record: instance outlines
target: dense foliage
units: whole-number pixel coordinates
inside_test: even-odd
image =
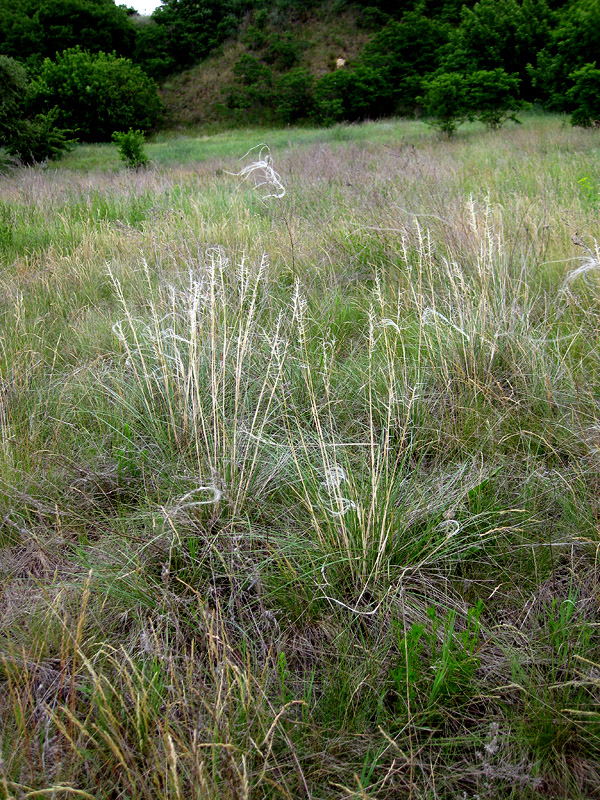
[[[144,150],[144,136],[142,132],[138,130],[130,129],[126,132],[115,131],[112,136],[112,140],[117,146],[119,153],[121,159],[129,169],[139,169],[145,166],[149,163],[149,159]]]
[[[95,52],[101,51],[114,52],[122,56],[132,56],[135,44],[136,32],[124,7],[115,5],[111,0],[0,0],[0,53],[39,67],[44,58],[54,58],[57,53],[76,46]]]
[[[230,121],[279,121],[288,123],[310,118],[322,123],[357,120],[395,114],[424,113],[444,129],[453,128],[460,118],[478,118],[495,127],[510,118],[526,102],[537,102],[550,109],[572,113],[573,123],[597,118],[588,108],[593,66],[600,51],[600,0],[307,0],[167,0],[148,18],[110,0],[0,0],[0,52],[24,64],[37,87],[35,112],[47,113],[56,105],[58,123],[79,129],[82,139],[109,139],[114,129],[148,128],[156,124],[160,107],[150,77],[159,81],[202,62],[229,38],[237,38],[234,74],[215,107]],[[360,45],[340,70],[332,58],[318,62],[305,54],[312,45],[307,31],[322,21],[334,27],[338,12],[350,14]],[[458,116],[449,110],[467,85],[469,97]]]
[[[567,98],[573,103],[573,111],[571,115],[572,124],[584,127],[598,126],[600,119],[600,70],[596,69],[596,63],[588,64],[576,71],[570,76],[575,83],[567,93]]]
[[[155,82],[128,59],[105,53],[91,54],[78,48],[72,48],[58,55],[54,61],[46,58],[34,86],[34,103],[43,111],[59,106],[58,122],[66,127],[76,129],[80,139],[88,141],[108,141],[115,129],[135,126],[146,130],[156,123],[161,111],[161,104]]]
[[[423,81],[424,95],[418,99],[426,114],[433,119],[433,125],[450,136],[463,121],[477,119],[490,128],[498,128],[508,119],[518,122],[514,112],[525,107],[525,102],[518,97],[520,82],[518,76],[509,74],[499,67],[493,70],[480,70],[467,75],[456,72],[450,73],[438,72],[432,79]]]
[[[59,128],[56,123],[59,112],[55,107],[46,113],[31,115],[26,112],[27,98],[31,89],[25,68],[15,60],[5,56],[0,56],[0,147],[4,147],[8,154],[24,164],[30,164],[58,156],[67,149],[71,141],[69,137],[70,131]]]
[[[228,36],[236,31],[243,13],[251,4],[242,0],[168,0],[154,12],[151,24],[140,28],[138,35],[137,50],[137,58],[147,69],[158,77],[164,74],[194,65],[204,58]]]
[[[335,68],[300,79],[298,71],[305,68],[298,42],[295,57],[288,65],[272,63],[273,28],[280,14],[281,2],[273,0],[269,12],[265,6],[255,9],[240,38],[248,52],[242,54],[235,71],[236,84],[229,89],[229,107],[246,111],[250,120],[261,105],[264,113],[271,107],[282,122],[311,117],[320,122],[351,121],[388,115],[423,112],[445,131],[452,132],[462,119],[477,119],[494,128],[509,119],[516,120],[515,112],[534,101],[555,110],[574,111],[581,93],[572,91],[575,71],[594,61],[600,46],[600,0],[481,0],[472,3],[455,0],[408,0],[397,2],[361,0],[354,3],[358,25],[371,33],[361,52],[339,70]],[[292,110],[289,104],[290,93],[283,97],[273,90],[273,85],[290,86],[298,82],[299,101]]]

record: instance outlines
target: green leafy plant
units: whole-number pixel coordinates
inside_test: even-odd
[[[72,131],[59,128],[56,123],[59,112],[56,108],[34,116],[27,115],[25,107],[30,85],[25,68],[13,59],[0,55],[0,145],[4,146],[9,154],[23,164],[29,165],[57,157],[70,148],[74,141],[71,137]]]
[[[43,113],[56,106],[59,110],[57,124],[77,131],[80,138],[86,141],[109,141],[114,129],[134,127],[144,130],[151,128],[158,120],[162,107],[155,82],[128,59],[118,57],[114,54],[100,53],[92,54],[76,47],[56,55],[56,61],[45,60],[38,78],[32,85],[34,103]]]
[[[243,53],[235,64],[233,70],[237,83],[229,88],[227,99],[227,106],[231,109],[238,109],[246,112],[268,114],[273,97],[273,76],[270,68],[256,57],[248,53]]]
[[[144,145],[145,141],[143,133],[139,130],[134,130],[130,128],[128,132],[121,132],[115,131],[112,135],[113,142],[117,145],[121,159],[129,169],[138,169],[149,164],[149,159],[144,150]]]
[[[267,62],[276,66],[280,69],[285,70],[289,69],[295,66],[300,58],[302,47],[302,43],[297,41],[292,34],[288,33],[284,35],[273,34],[266,39],[267,49],[264,57]]]
[[[590,127],[598,125],[600,120],[600,70],[596,68],[596,62],[586,64],[580,69],[571,73],[569,77],[573,82],[573,86],[567,91],[566,95],[573,108],[570,119],[571,124],[575,126]]]
[[[0,38],[3,54],[25,62],[30,67],[39,67],[45,57],[53,58],[56,53],[78,45],[93,52],[102,51],[109,52],[116,51],[119,56],[131,57],[136,33],[133,22],[124,5],[119,6],[111,2],[91,2],[87,0],[10,0],[4,0],[0,5]]]
[[[473,117],[482,122],[488,127],[495,129],[499,127],[508,120],[518,123],[515,112],[523,109],[528,105],[518,98],[520,79],[517,74],[508,74],[502,67],[492,70],[480,70],[469,75],[467,79],[467,103]]]
[[[358,26],[363,28],[372,30],[376,30],[384,26],[389,20],[389,15],[376,6],[365,6],[362,10],[357,22]]]
[[[468,81],[461,73],[440,73],[423,82],[423,94],[416,99],[423,107],[424,113],[429,119],[429,124],[438,129],[447,135],[452,136],[460,125],[468,119],[471,111],[468,94]]]
[[[391,671],[397,694],[399,709],[403,712],[433,714],[438,707],[453,702],[454,698],[463,694],[470,695],[472,691],[472,682],[480,661],[477,654],[480,637],[480,617],[483,606],[479,603],[468,611],[465,627],[460,631],[456,631],[456,612],[452,609],[444,620],[439,619],[434,607],[427,608],[428,624],[414,623],[401,637],[399,643],[399,665]]]
[[[141,43],[138,41],[137,54],[140,63],[160,66],[164,73],[192,66],[202,60],[228,37],[235,33],[241,17],[247,9],[246,5],[235,0],[203,0],[199,3],[194,0],[166,0],[152,15],[151,22],[141,28]]]
[[[360,64],[377,71],[386,91],[378,98],[379,113],[394,113],[397,109],[408,110],[414,108],[417,96],[421,90],[421,81],[423,76],[433,74],[440,66],[440,55],[447,43],[449,27],[437,18],[426,17],[419,9],[402,14],[402,22],[391,20],[369,40],[359,57]]]
[[[11,58],[1,55],[0,60],[0,143],[5,143],[11,138],[19,124],[19,120],[23,115],[23,103],[28,84],[27,72],[23,65]]]
[[[276,87],[276,96],[278,112],[284,122],[289,123],[310,115],[313,105],[312,89],[313,79],[308,70],[300,68],[284,74],[279,80]]]
[[[593,209],[597,208],[600,203],[600,191],[597,184],[587,175],[578,180],[578,184],[583,198],[586,205]]]
[[[39,114],[32,118],[21,120],[19,128],[14,134],[7,146],[7,151],[25,165],[31,165],[58,157],[71,148],[76,140],[71,135],[72,131],[56,127],[56,121],[59,114],[58,109],[53,109],[45,114]]]
[[[360,66],[353,70],[340,69],[335,72],[327,74],[317,81],[314,91],[316,114],[319,120],[325,124],[341,120],[352,121],[364,119],[371,115],[378,116],[381,98],[385,96],[385,83],[382,73],[370,67]]]

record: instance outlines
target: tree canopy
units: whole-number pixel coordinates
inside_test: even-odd
[[[21,64],[5,70],[16,82],[25,80],[32,113],[48,115],[59,124],[78,129],[83,139],[110,138],[111,127],[147,129],[156,122],[160,105],[151,79],[161,80],[202,62],[229,37],[237,37],[239,50],[231,84],[224,90],[221,108],[232,117],[289,121],[311,118],[324,122],[419,112],[433,113],[436,102],[443,117],[445,105],[453,106],[466,85],[491,119],[509,119],[526,100],[571,113],[573,120],[585,119],[597,73],[595,65],[600,51],[600,0],[336,0],[290,0],[164,0],[150,18],[142,19],[132,9],[109,0],[0,0],[0,54]],[[313,25],[327,18],[330,24],[341,7],[351,9],[364,45],[339,71],[332,62],[326,71],[303,57],[306,43],[294,35],[287,22],[304,18]],[[576,113],[585,96],[586,108]]]
[[[95,52],[101,51],[110,52],[114,51],[120,56],[132,56],[135,46],[135,30],[125,7],[116,5],[112,0],[0,0],[0,53],[39,67],[45,58],[54,58],[57,53],[76,46]]]

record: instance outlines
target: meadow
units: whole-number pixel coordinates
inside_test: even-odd
[[[127,172],[112,146],[82,146],[47,168],[16,169],[0,176],[0,797],[159,800],[359,799],[600,798],[599,488],[600,404],[600,141],[598,131],[571,128],[563,117],[530,115],[498,132],[467,124],[449,141],[422,123],[396,120],[326,129],[244,130],[210,136],[164,136],[148,143],[149,169]],[[251,169],[266,142],[280,185],[265,170]]]

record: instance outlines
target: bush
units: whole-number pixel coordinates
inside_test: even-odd
[[[352,121],[364,119],[372,115],[376,117],[381,115],[387,88],[384,76],[376,70],[362,65],[353,70],[339,69],[320,78],[315,85],[314,94],[316,113],[319,120],[324,124],[330,124],[339,120]]]
[[[4,54],[26,62],[30,66],[40,66],[45,57],[53,58],[56,53],[78,45],[93,52],[115,50],[121,56],[131,57],[134,47],[135,29],[124,5],[118,6],[112,2],[93,0],[1,0],[0,5],[0,35],[1,49]]]
[[[422,104],[425,115],[432,119],[429,123],[449,136],[453,135],[459,125],[469,118],[471,111],[469,102],[467,78],[458,73],[440,73],[423,82],[423,95],[416,99]]]
[[[517,74],[509,74],[500,68],[488,71],[482,70],[471,74],[466,78],[467,102],[472,118],[477,119],[491,128],[498,128],[507,120],[518,122],[514,112],[524,108],[526,104],[518,98],[520,79]]]
[[[600,2],[596,0],[572,0],[568,3],[560,4],[560,8],[556,10],[556,23],[551,30],[549,39],[535,60],[535,66],[531,66],[530,71],[538,92],[537,97],[543,100],[547,108],[558,111],[571,111],[573,106],[569,104],[568,92],[572,86],[574,73],[593,63],[600,51]]]
[[[0,146],[5,147],[8,153],[24,164],[31,164],[58,156],[68,149],[73,140],[69,138],[71,131],[59,129],[56,125],[59,110],[53,109],[46,113],[31,117],[27,116],[25,107],[30,85],[24,67],[14,60],[5,56],[0,56]]]
[[[372,30],[376,30],[385,26],[390,19],[389,15],[384,12],[380,9],[374,6],[365,6],[357,20],[358,27]]]
[[[313,104],[312,90],[313,78],[307,70],[300,68],[283,75],[278,82],[276,88],[276,101],[279,115],[285,123],[290,123],[302,118],[308,117],[312,110]]]
[[[145,45],[144,49],[138,49],[137,57],[141,63],[160,64],[172,70],[179,70],[193,66],[201,61],[228,37],[234,34],[244,13],[248,10],[248,4],[240,0],[166,0],[152,13],[152,25],[155,29],[148,31],[149,35],[144,34]]]
[[[23,115],[24,100],[28,85],[27,73],[24,67],[13,59],[6,56],[0,56],[0,145],[6,144],[12,137],[19,124],[20,119]]]
[[[128,132],[114,132],[112,135],[113,142],[117,145],[120,156],[128,168],[133,169],[138,169],[149,164],[149,159],[144,150],[144,145],[145,141],[143,133],[139,130],[134,130],[130,128]]]
[[[258,112],[262,112],[269,107],[273,99],[273,77],[270,68],[264,64],[251,54],[243,53],[233,67],[233,71],[239,84],[228,87],[226,105],[231,109],[246,112],[252,112],[252,118]]]
[[[264,31],[256,25],[250,25],[242,36],[240,37],[244,44],[251,50],[259,50],[263,48],[267,41],[267,36]]]
[[[281,70],[288,70],[295,66],[301,57],[302,45],[292,34],[288,33],[284,35],[272,34],[266,39],[267,49],[264,55],[264,60]]]
[[[244,86],[259,86],[270,87],[272,83],[272,75],[271,70],[254,56],[247,53],[243,53],[234,65],[233,70],[237,80]]]
[[[412,111],[421,90],[421,81],[424,76],[435,72],[440,66],[440,55],[444,50],[448,37],[449,26],[436,19],[430,19],[417,10],[404,13],[401,22],[390,20],[387,25],[376,33],[365,46],[359,58],[362,65],[376,71],[385,85],[385,94],[381,96],[382,113],[392,113],[397,110]]]
[[[29,165],[58,157],[70,148],[75,141],[71,136],[72,131],[63,129],[56,126],[56,121],[59,113],[57,109],[52,109],[49,113],[36,115],[32,118],[21,119],[18,126],[7,143],[6,148],[9,154],[17,158],[22,164]]]
[[[162,107],[155,82],[128,59],[118,57],[114,54],[99,53],[93,54],[75,48],[57,54],[55,61],[45,59],[38,79],[34,83],[35,100],[41,111],[47,111],[55,106],[59,108],[58,123],[66,128],[76,129],[80,138],[87,141],[109,141],[115,129],[134,127],[144,130],[151,128],[159,118]]]
[[[567,92],[567,98],[573,106],[570,121],[573,126],[590,127],[597,124],[600,119],[600,71],[596,67],[596,62],[586,64],[580,69],[573,72],[568,77],[575,83]]]
[[[518,76],[509,74],[500,68],[488,71],[482,70],[465,76],[459,73],[439,73],[423,81],[423,95],[417,99],[422,104],[425,115],[431,118],[430,124],[451,136],[464,121],[477,119],[493,129],[499,127],[508,119],[518,122],[513,113],[527,105],[517,97],[520,80]]]

